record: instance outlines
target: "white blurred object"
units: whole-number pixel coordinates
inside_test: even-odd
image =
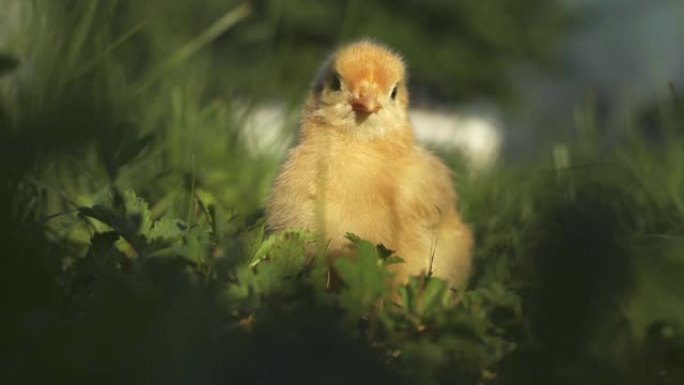
[[[415,130],[416,138],[423,143],[442,146],[462,152],[473,168],[479,170],[485,169],[493,165],[498,157],[502,143],[502,129],[500,121],[495,114],[484,109],[480,109],[468,112],[449,112],[424,108],[410,110],[409,114]],[[277,104],[259,105],[251,110],[239,109],[241,117],[242,134],[249,149],[254,153],[260,153],[283,154],[290,145],[293,136],[284,129],[287,123],[295,124],[298,116],[288,116],[286,106]]]
[[[474,169],[486,169],[495,163],[499,155],[502,143],[502,129],[500,120],[494,114],[483,111],[477,112],[449,112],[426,109],[414,109],[409,112],[415,130],[415,134],[418,140],[424,143],[449,147],[461,151]]]
[[[290,146],[294,135],[286,131],[287,123],[290,118],[287,113],[287,108],[281,104],[265,104],[250,108],[236,106],[235,110],[238,118],[238,123],[241,128],[241,135],[247,148],[254,154],[269,154],[282,155]]]

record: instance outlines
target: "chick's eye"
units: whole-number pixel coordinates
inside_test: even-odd
[[[390,94],[392,100],[395,100],[397,95],[397,86],[394,86],[391,92],[391,96]]]
[[[340,91],[341,89],[341,81],[339,75],[335,74],[333,74],[330,79],[329,86],[332,91]]]

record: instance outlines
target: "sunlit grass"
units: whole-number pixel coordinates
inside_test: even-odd
[[[344,284],[332,291],[326,284],[328,264],[303,257],[308,234],[265,235],[260,210],[280,159],[249,152],[240,131],[242,119],[233,106],[250,100],[215,92],[212,77],[221,75],[205,52],[213,39],[238,24],[248,8],[232,8],[172,50],[155,47],[151,24],[128,15],[114,2],[78,2],[68,13],[61,2],[36,1],[16,46],[20,63],[3,93],[0,138],[7,149],[3,154],[3,233],[8,250],[5,273],[17,315],[10,323],[21,331],[10,339],[20,376],[90,382],[112,375],[114,380],[188,383],[195,379],[259,381],[317,379],[337,373],[348,382],[394,383],[398,376],[422,383],[558,383],[569,378],[591,383],[674,383],[681,378],[684,318],[681,304],[684,242],[684,108],[676,93],[655,112],[660,135],[647,142],[637,120],[623,142],[600,147],[591,108],[578,109],[576,141],[560,140],[551,148],[542,150],[538,160],[524,164],[499,163],[486,172],[470,173],[459,154],[440,153],[454,170],[460,209],[476,233],[475,271],[467,291],[453,293],[441,281],[418,277],[400,291],[406,307],[396,307],[384,287],[388,257],[363,240],[352,237],[360,251],[355,264],[345,261],[337,266]],[[111,374],[111,367],[133,367],[125,373]],[[276,374],[263,374],[263,366],[275,367]]]

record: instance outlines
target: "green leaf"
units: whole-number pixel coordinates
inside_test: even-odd
[[[165,218],[154,221],[147,203],[136,195],[133,190],[127,190],[122,194],[115,194],[113,205],[118,209],[111,208],[103,205],[95,205],[91,207],[82,207],[78,209],[80,215],[96,219],[107,225],[130,243],[139,255],[148,255],[157,253],[164,249],[169,248],[173,242],[180,241],[186,231],[186,226],[182,221]]]
[[[405,261],[402,257],[395,255],[393,255],[384,260],[384,265],[387,266],[401,263],[405,263]]]
[[[393,255],[394,251],[387,248],[382,244],[378,244],[377,247],[378,252],[381,259],[386,260],[390,258]]]
[[[391,274],[384,265],[377,247],[371,242],[364,240],[353,234],[345,235],[352,243],[356,253],[349,258],[339,258],[335,260],[334,265],[339,276],[346,285],[340,295],[340,305],[350,312],[352,316],[360,316],[379,300],[384,298],[389,292],[389,281]]]
[[[149,237],[153,222],[149,209],[149,205],[132,190],[127,190],[123,192],[123,197],[125,208],[125,214],[129,222],[137,227],[137,231],[144,236]]]
[[[410,278],[408,284],[400,289],[400,296],[408,311],[413,314],[420,316],[428,316],[439,308],[440,305],[446,303],[446,298],[449,293],[448,286],[446,282],[438,278],[425,276],[415,276]]]
[[[427,315],[436,310],[443,303],[448,291],[448,284],[444,281],[440,279],[432,277],[427,278],[427,283],[422,294],[422,300],[418,309],[420,315]]]
[[[308,264],[308,258],[306,254],[306,245],[314,239],[313,233],[291,231],[270,236],[265,240],[252,259],[237,269],[237,283],[229,285],[227,289],[229,297],[241,299],[251,298],[257,301],[262,297],[277,293],[282,294],[290,291],[296,278]]]
[[[185,242],[175,246],[174,249],[177,254],[199,265],[204,265],[208,263],[211,256],[210,250],[212,242],[210,230],[208,226],[194,226],[186,230],[182,230],[178,225],[182,223],[179,221],[175,221],[178,228],[181,229],[179,234],[184,236]],[[174,233],[174,229],[169,229],[168,236]],[[172,221],[168,221],[166,225],[171,226]]]
[[[151,228],[146,233],[147,240],[155,240],[159,239],[171,241],[180,239],[184,234],[187,227],[182,221],[168,218],[161,218],[153,223]]]

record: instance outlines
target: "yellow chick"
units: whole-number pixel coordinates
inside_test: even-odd
[[[461,219],[456,208],[456,195],[452,186],[450,170],[435,156],[416,144],[407,112],[408,102],[405,67],[401,57],[383,45],[366,40],[342,46],[324,62],[317,75],[302,111],[298,144],[290,150],[276,177],[266,208],[268,229],[275,232],[291,229],[303,229],[317,232],[327,240],[331,255],[348,254],[350,242],[344,235],[349,232],[389,248],[404,259],[405,263],[392,265],[396,283],[405,283],[411,275],[430,274],[444,279],[456,287],[464,284],[469,276],[473,243],[471,232]]]

